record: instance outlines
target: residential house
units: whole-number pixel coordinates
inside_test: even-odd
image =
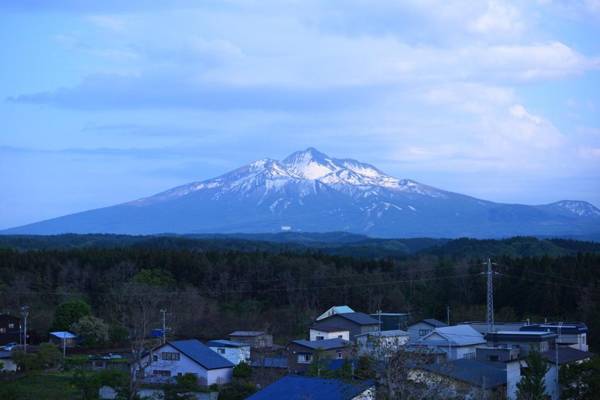
[[[400,330],[389,330],[385,331],[371,332],[356,336],[356,343],[358,347],[358,353],[361,355],[370,355],[376,357],[384,357],[393,353],[408,343],[409,339],[409,335],[406,331]]]
[[[575,349],[570,347],[558,347],[558,349],[551,349],[542,353],[542,357],[547,361],[549,369],[545,376],[544,383],[545,381],[546,394],[553,400],[557,400],[559,397],[559,392],[557,382],[557,372],[563,366],[570,364],[576,364],[581,363],[590,359],[594,356],[592,353]],[[556,367],[558,361],[558,370]]]
[[[235,342],[249,344],[251,348],[269,348],[273,346],[273,336],[262,331],[234,331],[228,335],[230,340]]]
[[[431,332],[436,328],[444,327],[448,325],[436,319],[425,319],[409,325],[406,330],[409,334],[411,342],[414,342],[422,338]]]
[[[588,328],[585,323],[573,322],[568,322],[566,323],[555,323],[533,324],[521,327],[520,331],[551,332],[557,335],[557,343],[562,346],[568,346],[578,350],[587,352],[588,350],[587,338]]]
[[[11,315],[5,314],[0,314],[0,347],[10,343],[17,343],[21,342],[21,322],[20,318]]]
[[[553,347],[556,338],[556,334],[545,331],[499,331],[486,334],[486,339],[489,345],[512,348],[518,348],[522,357],[527,356],[530,351],[546,352]]]
[[[246,343],[242,343],[229,340],[211,340],[205,344],[212,350],[216,352],[231,362],[236,365],[240,364],[242,362],[250,364],[250,345]]]
[[[143,358],[141,364],[148,366],[143,370],[136,371],[136,377],[150,383],[170,383],[174,381],[175,377],[193,373],[198,379],[199,384],[206,386],[214,384],[225,384],[231,381],[234,364],[211,349],[196,339],[170,341],[153,350]]]
[[[68,348],[72,348],[77,345],[78,337],[74,334],[68,331],[56,331],[49,333],[49,341],[57,346],[61,348],[65,347]]]
[[[475,358],[476,352],[476,348],[486,344],[484,336],[468,325],[456,325],[436,328],[416,342],[410,344],[413,346],[445,352],[447,360],[454,360],[466,358]]]
[[[341,334],[341,339],[353,341],[357,335],[370,332],[379,331],[379,321],[368,315],[360,312],[352,312],[350,313],[343,313],[335,314],[315,322],[310,329],[312,333],[310,338],[318,336],[329,337],[335,335],[338,339]]]
[[[341,306],[333,306],[316,318],[316,322],[336,314],[351,313],[356,312],[348,306],[347,305],[343,305]]]
[[[342,339],[337,338],[335,339],[327,339],[315,341],[303,340],[295,340],[290,343],[287,348],[288,352],[288,364],[291,371],[295,373],[302,372],[306,370],[310,364],[314,361],[316,352],[323,359],[345,359],[350,357],[352,350],[350,342]]]
[[[347,382],[337,379],[328,379],[304,376],[288,375],[271,384],[260,391],[247,398],[247,400],[303,400],[307,399],[316,400],[375,400],[375,387],[373,381],[365,381]]]
[[[381,313],[369,314],[374,318],[381,322],[380,329],[383,330],[405,330],[408,325],[408,321],[411,315],[407,313],[401,313],[379,312]]]

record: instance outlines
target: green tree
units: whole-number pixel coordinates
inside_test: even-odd
[[[35,354],[30,353],[26,353],[21,350],[17,350],[12,352],[12,360],[16,363],[18,371],[31,371],[36,370],[42,368],[40,364],[38,356]]]
[[[39,350],[37,354],[38,361],[41,368],[52,368],[57,366],[60,364],[62,357],[62,353],[55,344],[49,343],[43,343],[39,345]]]
[[[158,269],[152,268],[154,269],[143,269],[132,278],[135,283],[158,287],[170,287],[175,285],[175,280],[170,272],[165,270]]]
[[[233,375],[235,378],[246,379],[250,378],[252,374],[252,367],[248,364],[244,362],[241,362],[233,368]]]
[[[59,305],[55,312],[52,328],[53,330],[64,331],[68,330],[75,323],[83,317],[91,314],[91,307],[84,300],[70,300]]]
[[[75,323],[71,325],[70,329],[81,337],[83,345],[91,347],[101,346],[105,344],[109,341],[109,327],[102,319],[88,315],[81,318]]]
[[[592,400],[597,399],[600,392],[600,356],[596,356],[590,360],[584,362],[580,364],[567,364],[560,369],[561,398],[565,400]]]
[[[248,382],[238,381],[239,382],[234,382],[221,388],[218,395],[219,400],[241,400],[245,399],[251,395],[256,392],[256,388],[254,384]]]
[[[549,368],[546,362],[539,352],[531,351],[526,358],[527,368],[523,369],[521,379],[517,386],[517,396],[518,400],[543,400],[548,398],[545,392],[544,378]]]
[[[356,377],[361,380],[370,379],[374,378],[375,374],[373,369],[372,362],[371,358],[367,356],[362,356],[358,358],[357,366],[355,372]]]

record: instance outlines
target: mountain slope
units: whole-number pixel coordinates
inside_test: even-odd
[[[110,207],[83,212],[11,229],[4,232],[13,234],[104,233],[138,234],[177,233],[265,233],[286,230],[310,232],[342,231],[384,237],[498,237],[518,235],[569,236],[588,235],[600,231],[600,210],[587,202],[567,200],[545,205],[535,206],[496,203],[438,189],[407,179],[398,179],[384,173],[373,166],[353,160],[332,158],[314,149],[310,148],[292,154],[281,161],[267,159],[259,160],[213,179],[183,185],[149,197]]]

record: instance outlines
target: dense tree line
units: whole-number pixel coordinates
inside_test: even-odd
[[[94,316],[103,319],[112,329],[137,327],[141,324],[128,314],[136,307],[149,318],[145,329],[160,327],[160,308],[168,308],[168,324],[173,328],[172,335],[205,338],[221,337],[234,329],[269,329],[281,341],[305,335],[307,326],[319,312],[335,304],[345,304],[362,311],[410,312],[414,319],[427,316],[446,320],[446,307],[450,305],[452,322],[485,319],[485,284],[483,251],[468,241],[461,245],[469,250],[436,251],[386,259],[373,259],[331,255],[313,250],[293,251],[261,251],[224,249],[204,250],[181,248],[136,246],[100,248],[94,247],[19,251],[11,249],[0,250],[0,310],[17,313],[20,306],[26,304],[31,307],[30,318],[32,328],[43,337],[54,322],[57,307],[69,300],[80,299],[91,305]],[[522,256],[517,254],[522,243],[517,243],[516,251],[496,257],[495,298],[497,320],[581,320],[589,324],[592,348],[600,350],[600,254],[571,251],[568,255]]]

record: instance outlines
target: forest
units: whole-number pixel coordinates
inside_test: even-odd
[[[29,306],[30,327],[40,340],[45,339],[48,331],[56,324],[55,312],[60,305],[73,300],[81,300],[90,305],[92,314],[106,323],[114,334],[110,341],[118,342],[126,332],[147,331],[161,326],[161,309],[167,309],[167,323],[172,337],[220,338],[237,329],[269,330],[280,345],[292,338],[304,337],[313,318],[332,305],[345,304],[361,312],[409,312],[413,319],[432,317],[445,320],[448,305],[451,323],[485,319],[486,285],[483,273],[488,255],[494,260],[495,313],[497,321],[526,320],[584,321],[588,326],[591,351],[600,351],[600,245],[596,243],[528,238],[515,238],[503,240],[421,240],[386,242],[353,240],[273,241],[244,238],[114,237],[110,235],[69,235],[52,237],[2,237],[0,241],[0,311],[18,314],[21,305]],[[382,246],[396,251],[385,253],[375,251]],[[144,314],[143,324],[132,314]]]

